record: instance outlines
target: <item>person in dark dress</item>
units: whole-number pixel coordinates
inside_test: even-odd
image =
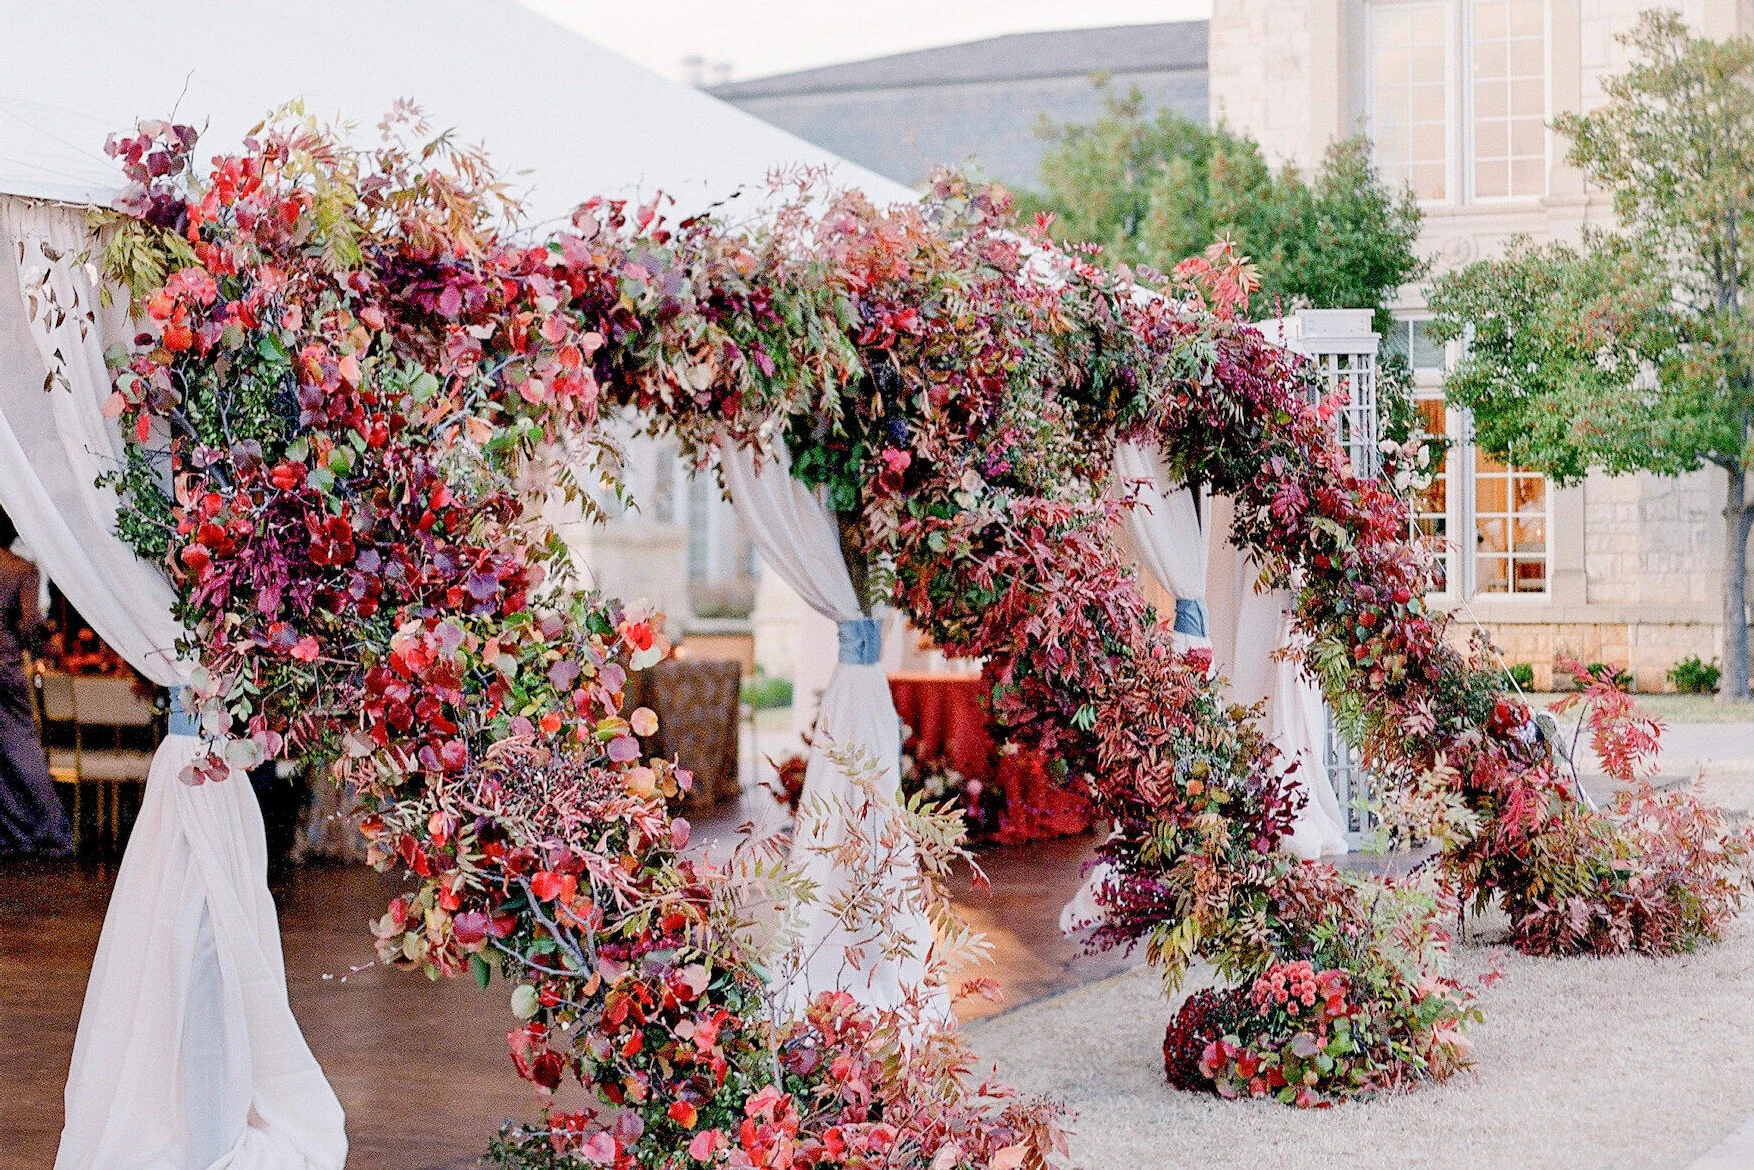
[[[23,651],[41,651],[48,627],[38,605],[39,577],[35,565],[10,550],[17,535],[9,519],[0,514],[0,856],[22,854],[65,855],[71,852],[71,827],[53,783],[34,717],[29,678],[25,671]]]

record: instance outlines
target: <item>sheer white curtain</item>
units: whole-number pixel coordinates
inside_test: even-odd
[[[179,772],[205,749],[187,718],[177,718],[154,760],[139,815],[112,893],[86,994],[65,1095],[66,1117],[56,1170],[339,1170],[347,1155],[341,1108],[303,1038],[289,1007],[275,910],[266,885],[266,849],[260,811],[245,777],[192,787],[179,782]],[[189,664],[178,660],[170,584],[115,536],[116,498],[93,481],[117,462],[123,449],[117,426],[100,412],[110,389],[103,351],[134,332],[123,307],[99,307],[93,271],[78,264],[90,244],[85,210],[0,196],[0,501],[42,566],[102,638],[152,681],[174,688],[187,683]]]
[[[1211,500],[1206,490],[1173,481],[1156,447],[1134,442],[1121,442],[1115,450],[1116,489],[1132,493],[1135,502],[1123,519],[1124,532],[1141,565],[1174,599],[1172,638],[1176,650],[1210,649],[1209,616],[1206,598],[1210,547],[1208,536]],[[1099,921],[1103,913],[1095,892],[1111,871],[1105,862],[1093,865],[1077,893],[1061,910],[1059,922],[1062,933],[1072,934]]]
[[[883,834],[886,815],[895,808],[900,780],[900,727],[881,660],[881,624],[864,612],[843,559],[837,521],[820,499],[790,474],[789,454],[779,445],[758,464],[754,450],[728,442],[719,449],[724,478],[739,518],[764,560],[817,613],[837,623],[839,652],[822,694],[814,726],[800,808],[802,814],[812,807],[849,811],[865,806],[866,797],[828,754],[829,750],[857,750],[876,762],[880,778],[876,800],[862,830],[873,838]],[[849,825],[844,815],[825,816],[800,816],[792,848],[793,859],[818,888],[815,902],[804,908],[805,968],[787,991],[788,1004],[797,1011],[822,990],[844,989],[860,1001],[880,1008],[901,1006],[920,985],[933,934],[922,908],[902,905],[898,914],[910,956],[897,960],[884,957],[874,940],[848,933],[830,910],[849,884],[831,851],[846,838]],[[926,1007],[947,1020],[948,1004],[939,997]],[[902,897],[902,875],[896,875],[895,895]]]
[[[1128,511],[1123,524],[1142,565],[1175,598],[1174,643],[1179,650],[1212,647],[1206,598],[1209,548],[1205,518],[1211,512],[1208,492],[1172,481],[1156,448],[1126,441],[1116,446],[1115,475],[1122,485],[1136,486],[1135,506]]]
[[[1292,786],[1303,793],[1306,801],[1282,847],[1302,859],[1347,853],[1346,821],[1326,773],[1327,708],[1319,687],[1302,665],[1303,644],[1292,623],[1294,595],[1290,589],[1259,590],[1260,570],[1252,558],[1229,540],[1231,500],[1214,498],[1212,558],[1209,588],[1213,597],[1212,622],[1216,666],[1229,680],[1232,700],[1245,705],[1266,701],[1266,733],[1284,757]]]
[[[1279,652],[1296,644],[1291,617],[1292,593],[1288,590],[1258,591],[1259,570],[1252,560],[1229,542],[1231,502],[1172,482],[1155,449],[1134,442],[1117,445],[1115,471],[1122,484],[1144,481],[1123,524],[1142,566],[1176,599],[1174,641],[1178,649],[1212,648],[1214,671],[1225,676],[1232,701],[1247,705],[1266,700],[1267,736],[1280,750],[1292,784],[1306,799],[1282,848],[1297,857],[1311,859],[1347,852],[1345,822],[1326,774],[1326,706],[1318,687],[1303,669],[1300,655]],[[1060,916],[1061,931],[1070,935],[1100,920],[1102,912],[1094,892],[1110,871],[1098,862]]]
[[[1305,804],[1294,821],[1292,833],[1282,843],[1283,850],[1305,860],[1347,853],[1346,820],[1326,771],[1328,711],[1321,690],[1301,664],[1306,640],[1294,631],[1291,610],[1294,596],[1288,591],[1280,590],[1265,594],[1280,605],[1277,646],[1293,651],[1271,662],[1272,691],[1269,703],[1269,736],[1289,762],[1297,762],[1290,781],[1305,794]]]

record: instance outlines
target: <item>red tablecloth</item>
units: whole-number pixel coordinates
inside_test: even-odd
[[[1048,776],[1042,756],[1033,751],[1000,752],[989,732],[986,714],[980,703],[987,687],[979,675],[899,674],[888,678],[899,718],[913,732],[903,748],[917,760],[938,761],[983,784],[997,784],[1005,794],[1005,806],[995,840],[1020,841],[1079,833],[1089,827],[1090,815],[1086,803],[1078,796],[1055,785]]]

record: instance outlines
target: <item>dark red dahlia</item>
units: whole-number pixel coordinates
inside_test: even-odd
[[[1188,996],[1167,1029],[1164,1042],[1164,1060],[1167,1079],[1173,1088],[1188,1091],[1214,1091],[1215,1083],[1200,1070],[1201,1056],[1208,1044],[1235,1030],[1236,1026],[1251,1013],[1246,987],[1225,989],[1202,989]]]

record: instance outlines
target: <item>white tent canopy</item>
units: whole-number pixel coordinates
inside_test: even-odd
[[[530,223],[553,221],[593,194],[644,199],[661,190],[676,199],[679,213],[692,213],[743,188],[758,196],[769,173],[780,167],[829,167],[835,184],[860,187],[881,204],[911,199],[913,192],[689,87],[656,75],[510,0],[156,0],[63,0],[47,10],[39,0],[0,1],[0,192],[79,203],[108,204],[124,185],[119,168],[101,149],[108,133],[129,130],[138,119],[170,116],[204,130],[198,158],[232,148],[269,110],[297,97],[318,117],[353,119],[364,137],[398,98],[417,101],[436,129],[455,129],[460,141],[485,145],[500,170],[523,195]]]

